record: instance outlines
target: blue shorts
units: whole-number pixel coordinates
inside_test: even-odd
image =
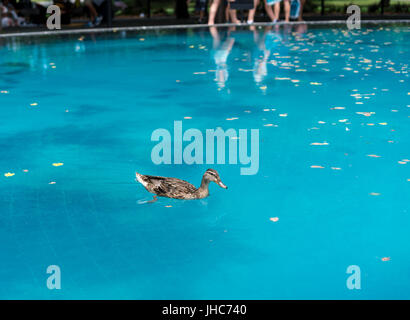
[[[283,1],[281,0],[267,0],[267,4],[269,5],[273,5],[274,4]]]

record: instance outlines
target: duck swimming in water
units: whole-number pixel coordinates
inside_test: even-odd
[[[157,200],[156,196],[178,199],[203,199],[209,195],[209,183],[214,182],[226,190],[227,186],[223,184],[217,171],[212,169],[209,169],[204,173],[200,187],[198,188],[183,180],[175,178],[155,176],[136,174],[136,180],[144,186],[146,190],[154,194],[154,199],[149,202],[153,202]]]

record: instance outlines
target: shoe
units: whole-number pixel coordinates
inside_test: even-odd
[[[94,22],[94,26],[99,26],[101,23],[103,19],[103,18],[102,16],[98,16],[98,18],[97,16]]]

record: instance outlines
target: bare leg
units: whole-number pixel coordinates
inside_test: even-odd
[[[278,21],[279,20],[280,12],[280,2],[278,2],[274,4],[274,17],[275,21]]]
[[[98,15],[96,11],[94,6],[93,6],[92,2],[87,2],[86,5],[88,8],[90,12],[91,21],[94,21]]]
[[[298,21],[303,21],[302,14],[303,16],[303,9],[305,2],[305,0],[300,0],[300,11],[298,19]]]
[[[213,0],[213,1],[210,7],[209,17],[208,21],[208,25],[214,25],[215,23],[215,17],[221,0]]]
[[[284,6],[285,18],[285,22],[289,22],[290,12],[290,0],[284,0]]]
[[[231,19],[232,23],[239,24],[240,22],[237,18],[237,11],[235,10],[229,10],[229,12]]]
[[[259,0],[254,0],[254,8],[249,10],[248,17],[248,23],[252,23],[254,22],[254,18],[256,11],[256,9],[259,4]]]
[[[265,0],[265,10],[272,22],[276,21],[275,20],[275,17],[271,6],[267,4],[267,0]]]
[[[230,3],[228,0],[227,5],[225,9],[225,20],[228,24],[230,21],[230,11],[229,13],[230,7]]]

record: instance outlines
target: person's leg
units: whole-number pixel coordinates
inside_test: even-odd
[[[254,22],[254,18],[256,11],[257,7],[259,4],[259,0],[254,0],[254,8],[249,10],[248,17],[248,23],[252,23]]]
[[[98,15],[96,10],[92,2],[92,0],[86,0],[85,3],[85,4],[89,10],[90,12],[90,18],[92,22],[96,19]]]
[[[274,17],[275,21],[278,21],[279,20],[280,12],[280,1],[279,1],[275,3],[274,6]]]
[[[237,10],[235,9],[230,9],[229,12],[231,20],[232,23],[239,24],[240,22],[237,18]]]
[[[211,3],[209,14],[208,25],[214,25],[215,23],[215,17],[221,0],[213,0],[212,5]]]
[[[269,4],[268,6],[267,0],[265,0],[265,10],[272,22],[275,22],[275,16],[273,12],[272,8]]]
[[[300,10],[299,14],[298,21],[303,21],[302,14],[303,16],[303,9],[305,2],[305,0],[300,0]]]
[[[231,22],[230,11],[229,12],[230,8],[230,1],[223,0],[221,1],[226,1],[225,15],[225,19],[226,23],[227,23]]]
[[[284,8],[285,18],[285,22],[289,22],[290,12],[290,0],[283,0],[284,2]]]

